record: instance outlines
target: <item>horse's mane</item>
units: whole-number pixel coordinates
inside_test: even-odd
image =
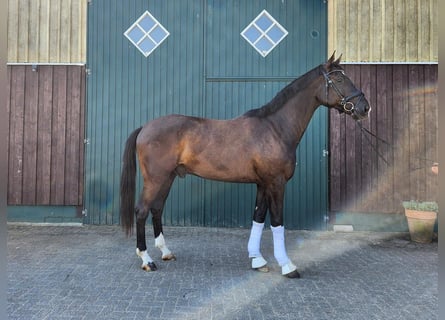
[[[282,107],[298,92],[302,89],[306,87],[312,80],[320,75],[320,70],[323,66],[321,65],[309,71],[305,74],[294,80],[280,91],[276,95],[273,99],[262,107],[250,110],[245,113],[244,116],[251,117],[265,117],[278,111]],[[339,66],[335,65],[334,68]]]

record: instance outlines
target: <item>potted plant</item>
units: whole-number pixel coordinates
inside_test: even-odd
[[[438,204],[433,201],[425,201],[423,202],[411,200],[412,201],[403,201],[402,203],[405,210],[405,215],[407,218],[408,226],[411,238],[412,241],[422,243],[428,243],[432,241],[432,237],[435,223],[437,216],[438,208]]]

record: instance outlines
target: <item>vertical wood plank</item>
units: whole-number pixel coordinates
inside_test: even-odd
[[[39,62],[43,61],[47,62],[50,61],[50,44],[49,46],[50,38],[50,18],[51,14],[50,13],[50,0],[40,0],[39,21],[40,21],[39,30],[40,30],[38,47],[39,53]]]
[[[409,135],[409,172],[410,190],[410,196],[412,199],[419,200],[421,199],[421,188],[419,179],[420,169],[422,164],[419,160],[419,156],[422,154],[420,148],[421,147],[420,140],[420,135],[422,134],[423,126],[421,119],[419,101],[419,96],[417,90],[419,86],[418,69],[416,66],[410,65],[408,67],[408,87],[406,93],[408,97],[408,109],[409,121],[407,124]]]
[[[79,84],[81,69],[77,67],[67,67],[67,99],[66,122],[66,127],[65,174],[65,188],[64,203],[67,205],[78,205],[79,181],[79,163],[80,147],[78,142],[80,134],[80,102],[81,94]]]
[[[403,66],[394,67],[393,86],[393,113],[394,117],[393,119],[394,153],[395,186],[394,201],[401,203],[402,200],[406,200],[405,196],[409,190],[409,172],[410,168],[409,157],[409,116],[408,118],[409,110],[406,92],[408,87],[407,78],[408,80],[408,67],[404,64]]]
[[[40,0],[28,1],[29,13],[29,19],[26,24],[27,28],[26,33],[27,31],[28,37],[28,52],[27,62],[35,62],[39,61],[39,42],[40,30],[39,12]]]
[[[19,14],[19,10],[18,1],[8,1],[8,30],[7,34],[8,42],[8,61],[12,62],[13,61],[18,61],[18,34]]]
[[[38,106],[39,110],[38,115],[38,135],[37,154],[37,175],[38,187],[36,191],[36,203],[40,205],[47,205],[51,204],[51,176],[52,142],[52,124],[53,102],[53,66],[39,66],[39,101]]]
[[[392,114],[391,110],[392,100],[392,92],[391,88],[392,84],[392,65],[376,66],[376,88],[375,109],[373,112],[377,113],[376,132],[379,137],[393,146],[393,140],[391,132],[392,122]],[[377,149],[384,158],[383,160],[378,156],[377,167],[377,178],[378,198],[375,204],[379,210],[385,210],[382,212],[393,212],[393,206],[392,202],[393,196],[393,172],[391,164],[393,164],[392,150],[390,146],[380,141],[376,141],[377,145]]]
[[[22,199],[23,177],[23,138],[24,106],[24,91],[23,89],[25,85],[25,66],[19,66],[11,70],[11,84],[10,121],[9,142],[8,187],[8,204],[12,205],[21,204]]]
[[[71,9],[72,11],[71,4],[71,0],[64,0],[62,5],[59,8],[59,19],[58,23],[59,31],[58,29],[59,37],[57,51],[59,52],[58,57],[58,61],[65,63],[70,63],[71,41]]]
[[[84,141],[85,137],[85,130],[86,122],[85,124],[86,100],[86,77],[85,66],[81,67],[80,81],[79,85],[80,89],[80,117],[79,138],[78,142],[79,148],[79,170],[78,174],[79,180],[78,201],[77,202],[79,206],[83,205],[84,201],[83,195],[84,193],[84,175],[85,165],[84,161],[85,157],[85,145]]]
[[[65,172],[65,145],[66,141],[65,137],[66,127],[66,110],[67,98],[66,94],[67,76],[67,66],[59,66],[54,69],[53,104],[52,129],[52,141],[51,176],[51,204],[60,205],[64,204]]]
[[[49,28],[49,33],[48,37],[49,41],[48,46],[49,52],[48,56],[49,58],[49,62],[59,62],[60,60],[60,7],[61,5],[60,0],[50,0],[49,9],[49,22],[48,20]]]
[[[36,204],[36,190],[37,186],[36,182],[37,160],[37,128],[38,106],[38,71],[32,71],[32,66],[27,66],[25,69],[25,85],[24,90],[25,94],[24,107],[24,136],[23,143],[24,147],[23,170],[23,189],[22,204],[31,205]]]
[[[17,58],[18,62],[28,62],[28,53],[29,49],[28,46],[29,44],[28,39],[28,35],[29,11],[28,0],[19,0],[18,3],[19,14],[18,17],[18,39],[17,37],[18,47]]]
[[[438,132],[437,83],[437,67],[432,65],[427,65],[425,68],[425,84],[424,88],[425,100],[425,138],[424,142],[426,149],[425,158],[426,158],[425,162],[427,182],[426,187],[426,200],[433,200],[438,199],[438,176],[431,173],[430,165],[438,161],[438,137],[437,132]]]

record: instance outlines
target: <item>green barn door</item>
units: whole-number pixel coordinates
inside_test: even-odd
[[[208,0],[206,11],[205,46],[205,100],[203,116],[222,119],[232,118],[250,109],[260,107],[273,98],[275,94],[295,78],[316,66],[325,60],[326,51],[327,9],[325,1],[302,0],[298,1],[228,1]],[[321,107],[316,113],[298,148],[296,173],[286,188],[284,215],[286,227],[302,229],[325,229],[328,206],[327,184],[328,162],[325,150],[327,146],[327,110]],[[256,185],[230,184],[208,181],[204,181],[204,214],[206,225],[220,226],[249,227],[251,222],[256,192]]]
[[[204,16],[202,2],[178,0],[158,1],[136,0],[129,1],[117,0],[92,0],[88,7],[88,67],[90,71],[88,78],[88,111],[86,158],[85,204],[87,212],[86,222],[93,224],[119,224],[119,186],[122,158],[125,141],[132,131],[154,118],[173,113],[192,115],[198,116],[202,114],[203,77],[202,62],[203,42],[202,37]],[[202,225],[202,180],[191,176],[184,179],[176,179],[167,201],[163,218],[166,225]],[[141,179],[139,174],[137,197],[141,188]]]
[[[119,183],[124,143],[131,132],[148,121],[163,115],[174,113],[223,119],[234,117],[267,102],[289,82],[326,59],[326,4],[322,1],[303,0],[287,1],[267,0],[259,1],[173,0],[159,1],[135,0],[130,2],[119,0],[91,0],[88,7],[88,66],[85,178],[85,194],[86,224],[119,224]],[[176,225],[250,227],[256,191],[255,185],[222,183],[205,180],[192,176],[175,181],[167,201],[163,218],[166,225]],[[285,219],[287,228],[324,229],[327,209],[327,158],[322,157],[327,141],[327,111],[319,108],[297,152],[298,164],[295,176],[288,185],[286,194]],[[272,23],[268,36],[275,46],[259,40],[257,50],[249,43],[255,36],[254,29],[246,29],[262,11],[264,16],[255,22],[258,27]],[[140,191],[141,178],[138,183]]]

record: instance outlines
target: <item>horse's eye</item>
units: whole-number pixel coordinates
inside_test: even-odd
[[[336,81],[340,83],[343,82],[343,77],[339,76],[341,77],[337,77],[336,80]]]

